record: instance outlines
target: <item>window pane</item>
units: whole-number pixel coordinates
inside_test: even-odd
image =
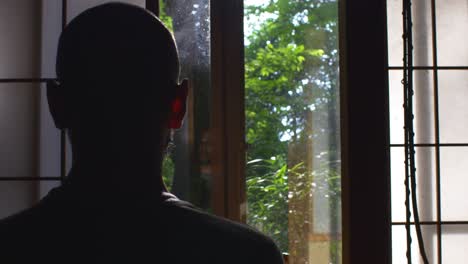
[[[392,226],[392,263],[397,264],[407,263],[406,250],[407,243],[406,242],[406,229],[404,225]],[[422,225],[421,228],[424,244],[429,263],[437,263],[435,261],[437,254],[437,234],[435,225]],[[411,244],[412,254],[412,263],[417,264],[423,264],[422,258],[420,257],[418,244],[416,232],[414,226],[411,226],[411,235],[413,239]],[[455,262],[445,262],[448,263],[457,263]]]
[[[0,3],[0,56],[1,60],[0,67],[0,78],[35,78],[39,76],[40,34],[40,1],[22,0],[2,0]]]
[[[433,147],[418,147],[415,154],[416,162],[418,204],[420,220],[423,221],[436,221],[436,189],[435,166],[435,151]],[[404,159],[405,155],[403,147],[391,147],[391,189],[392,219],[393,222],[403,222],[406,220],[405,197],[405,187],[404,183],[405,179],[405,166]],[[411,221],[413,221],[413,217],[411,217]]]
[[[37,182],[27,181],[0,181],[0,220],[8,216],[30,207],[38,201],[36,193]]]
[[[433,75],[432,71],[423,70],[419,70],[413,72],[414,80],[414,91],[413,104],[414,117],[415,143],[435,143],[434,130],[434,104]],[[389,81],[390,121],[390,139],[392,144],[404,144],[404,110],[403,105],[404,101],[403,92],[403,86],[402,82],[403,78],[403,71],[391,70],[389,73]]]
[[[36,183],[36,185],[38,184],[39,186],[37,194],[37,199],[39,200],[46,196],[49,192],[51,190],[54,188],[58,187],[61,185],[61,181],[59,180],[43,180],[38,183]]]
[[[46,93],[47,95],[46,84],[41,82],[39,91],[40,95],[40,106],[39,113],[40,125],[39,138],[40,142],[39,157],[39,174],[42,176],[51,176],[55,177],[60,176],[60,130],[56,128],[54,121],[50,112]]]
[[[42,44],[41,49],[41,76],[44,78],[55,78],[56,76],[55,70],[56,56],[58,41],[62,28],[62,0],[49,0],[47,1],[42,1],[42,19],[41,24],[42,28],[41,32],[42,36],[41,40]],[[67,22],[69,22],[79,14],[89,8],[109,2],[115,2],[110,0],[67,0]],[[141,7],[145,7],[145,0],[128,0],[124,1],[118,1],[137,5]]]
[[[403,24],[401,14],[402,7],[401,0],[387,0],[387,22],[388,26],[387,30],[388,36],[389,62],[387,63],[391,66],[403,66],[403,42],[402,38],[403,32]]]
[[[414,55],[414,66],[429,66],[433,65],[432,52],[432,37],[431,14],[431,10],[430,1],[424,0],[412,0],[413,14],[413,27]],[[389,66],[403,66],[403,41],[402,37],[403,33],[402,4],[402,0],[387,0],[387,9],[388,37],[389,59]]]
[[[337,1],[305,1],[295,2],[246,0],[245,5],[245,39],[246,139],[249,146],[247,157],[247,176],[248,223],[273,238],[283,252],[290,252],[290,263],[341,263],[341,192],[340,179],[341,167],[339,125],[338,42],[338,22]]]
[[[58,44],[58,40],[62,29],[62,1],[58,0],[50,0],[46,1],[40,1],[42,6],[41,37],[41,77],[46,78],[56,78],[56,72],[55,68],[56,62],[56,56]]]
[[[36,112],[38,88],[38,84],[24,84],[12,83],[8,84],[4,83],[0,85],[0,173],[0,177],[28,177],[35,176],[36,162],[35,158],[36,144],[36,125],[37,119]]]
[[[468,169],[468,148],[464,147],[444,147],[440,149],[441,167],[441,191],[442,213],[442,219],[446,221],[450,220],[455,221],[468,220],[468,199],[466,199],[466,186],[468,186],[468,177],[466,177]]]
[[[468,51],[466,48],[466,43],[468,39],[466,33],[466,27],[468,24],[468,2],[464,0],[436,0],[437,26],[438,64],[445,66],[468,66]]]
[[[468,71],[459,71],[451,70],[449,71],[439,71],[439,84],[440,126],[440,139],[441,143],[461,143],[468,142],[468,107],[467,103],[468,97]]]
[[[211,73],[210,62],[210,29],[209,0],[171,1],[160,1],[161,19],[174,33],[179,50],[179,54],[181,65],[181,79],[189,79],[190,88],[187,113],[183,127],[175,133],[175,147],[171,154],[167,157],[164,166],[164,177],[172,192],[180,198],[191,202],[199,207],[207,210],[211,210],[211,179],[208,142],[208,132],[210,128],[210,97],[211,93],[210,78]]]
[[[414,70],[415,136],[416,143],[436,144],[434,117],[438,114],[438,126],[440,143],[467,143],[467,118],[465,104],[468,94],[465,88],[468,84],[468,75],[462,70],[437,70],[438,76],[434,76],[434,71]],[[413,26],[414,66],[431,66],[433,48],[431,42],[436,33],[438,66],[468,66],[468,53],[465,47],[466,27],[468,23],[467,2],[462,0],[438,0],[434,1],[412,0]],[[440,210],[442,221],[466,221],[468,205],[464,196],[465,176],[468,152],[466,147],[440,147],[440,166],[436,165],[435,152],[440,146],[416,148],[416,165],[418,198],[421,221],[434,221],[437,213],[435,179],[436,166],[440,168]],[[404,0],[387,0],[389,43],[389,65],[402,66],[403,51],[402,32],[402,8]],[[390,131],[392,144],[402,144],[404,135],[403,124],[403,85],[397,81],[402,79],[402,73],[390,71],[390,108],[391,126]],[[405,212],[404,201],[404,151],[395,148],[391,151],[392,189],[392,221],[404,221]],[[453,232],[443,230],[453,228],[448,226],[442,228],[442,263],[455,263],[466,257],[459,249],[463,247],[461,231]],[[393,251],[393,259],[395,263],[405,262],[405,250],[401,248],[401,241],[405,240],[404,227],[394,227],[392,237],[394,246]],[[430,264],[434,259],[434,248],[426,244]],[[437,32],[432,32],[433,24],[430,17],[433,10],[436,15],[436,25]],[[434,77],[438,77],[438,98],[434,98]],[[438,113],[435,112],[434,102],[438,104]],[[417,248],[413,248],[413,256],[418,254]],[[432,10],[431,5],[435,1],[436,9]],[[413,242],[417,237],[412,234]],[[434,238],[432,244],[437,242]]]
[[[468,247],[468,225],[443,225],[442,228],[442,263],[462,263],[464,259],[468,259],[468,251],[466,250]]]

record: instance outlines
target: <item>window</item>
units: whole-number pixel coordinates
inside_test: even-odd
[[[340,41],[340,107],[332,110],[334,116],[340,110],[340,123],[342,167],[343,226],[342,241],[343,263],[388,263],[388,220],[384,217],[388,212],[387,156],[386,97],[386,65],[384,41],[385,35],[385,1],[363,0],[359,1],[329,1],[336,5],[327,11],[336,14],[339,9],[339,34],[335,35],[336,42]],[[9,36],[0,42],[0,54],[2,58],[0,65],[0,130],[0,154],[0,214],[5,216],[31,205],[46,193],[50,188],[59,184],[66,171],[69,154],[63,135],[56,131],[49,116],[44,94],[44,82],[50,78],[55,78],[54,70],[56,43],[63,24],[83,9],[104,2],[79,0],[45,1],[7,0],[0,3],[0,35]],[[246,181],[252,163],[246,164],[247,147],[254,148],[245,144],[244,128],[246,124],[245,108],[247,91],[243,89],[245,81],[244,66],[243,1],[235,0],[218,1],[210,1],[210,15],[209,19],[210,53],[201,55],[211,63],[205,67],[204,79],[191,84],[194,92],[207,92],[205,100],[211,103],[209,111],[201,109],[202,115],[209,115],[209,122],[202,116],[194,116],[189,119],[186,138],[190,144],[201,143],[199,150],[187,146],[190,153],[174,154],[172,162],[178,163],[177,156],[186,160],[193,155],[208,153],[208,160],[200,159],[189,169],[197,171],[191,183],[197,186],[207,186],[209,194],[208,201],[195,190],[183,189],[188,198],[217,214],[238,221],[246,221],[248,216]],[[188,25],[193,29],[190,33],[202,38],[209,36],[202,21],[187,21],[181,14],[195,11],[195,6],[204,7],[209,1],[194,1],[185,7],[171,9],[171,5],[181,5],[176,1],[129,1],[156,10],[159,5],[171,20],[176,34],[178,26]],[[338,212],[339,199],[328,199],[324,204],[333,205],[324,209],[327,218],[330,212]],[[331,257],[330,237],[325,237],[325,253],[325,258]],[[338,232],[331,233],[334,241],[340,241],[339,221],[329,225],[337,228]],[[179,138],[177,144],[180,150],[186,147],[181,142],[183,138]],[[377,40],[372,46],[367,45],[368,38]],[[296,22],[300,22],[306,16],[299,13]],[[172,174],[169,160],[167,175]],[[271,1],[289,4],[295,1]],[[198,70],[192,67],[187,76]],[[198,102],[191,101],[193,109]],[[372,130],[361,129],[370,125]],[[302,71],[311,75],[314,71]],[[328,1],[315,1],[320,4]],[[315,54],[318,59],[320,52]]]
[[[289,262],[294,263],[341,263],[341,169],[338,66],[338,1],[308,1],[294,2],[293,1],[245,1],[245,96],[247,155],[246,177],[247,185],[247,222],[272,237],[283,251],[289,253]]]
[[[36,138],[36,125],[38,121],[37,108],[37,103],[39,83],[32,80],[40,77],[40,42],[39,38],[40,5],[39,1],[18,1],[10,0],[0,2],[0,34],[3,38],[0,42],[0,55],[1,59],[0,68],[0,124],[0,180],[0,217],[2,218],[32,204],[37,198],[37,186],[26,178],[36,174],[37,165],[34,152],[38,150]]]
[[[413,216],[407,221],[405,209],[405,169],[404,136],[403,88],[402,83],[404,70],[408,69],[414,80],[414,118],[418,205],[424,243],[429,263],[456,263],[467,257],[465,250],[468,219],[464,186],[466,182],[465,176],[467,155],[466,124],[466,85],[468,81],[468,53],[463,45],[468,18],[466,1],[453,0],[449,1],[412,1],[412,15],[413,23],[412,32],[414,48],[414,63],[406,69],[403,64],[403,22],[402,13],[403,1],[388,0],[388,23],[390,94],[390,110],[391,162],[393,263],[402,263],[406,261],[407,247],[405,225],[409,228],[413,238],[411,246],[413,263],[423,263],[419,253]]]
[[[210,4],[208,0],[177,1],[165,1],[160,2],[160,18],[173,30],[178,47],[181,64],[181,79],[188,79],[190,83],[190,92],[188,102],[188,110],[183,127],[175,133],[175,147],[171,154],[166,158],[164,166],[165,180],[170,186],[172,192],[180,198],[191,202],[203,209],[212,211],[212,180],[209,147],[209,140],[211,125],[211,75],[210,22]]]
[[[58,39],[63,25],[85,9],[108,1],[81,1],[76,0],[50,1],[7,0],[0,4],[1,20],[0,33],[3,39],[0,43],[0,51],[2,58],[0,65],[0,98],[1,102],[0,127],[2,131],[0,138],[0,207],[0,217],[2,218],[34,204],[52,188],[59,185],[70,165],[70,148],[66,144],[65,136],[56,129],[49,114],[45,93],[45,81],[55,78],[55,59]],[[145,6],[145,1],[141,0],[128,1],[130,3]]]

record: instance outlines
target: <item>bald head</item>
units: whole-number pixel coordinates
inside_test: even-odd
[[[57,59],[57,74],[59,79],[67,81],[97,80],[116,81],[134,78],[149,80],[160,79],[167,79],[173,82],[177,82],[179,67],[176,44],[172,35],[156,16],[144,9],[136,6],[120,3],[111,3],[98,6],[87,10],[71,21],[64,30],[60,38]]]
[[[66,95],[67,115],[68,128],[84,128],[89,125],[95,127],[101,123],[111,123],[117,120],[121,122],[145,121],[157,122],[157,115],[165,116],[169,108],[168,104],[174,98],[179,75],[179,65],[177,48],[173,36],[158,18],[145,9],[132,5],[120,3],[112,3],[102,5],[89,9],[78,16],[69,23],[60,36],[56,68],[61,87]]]

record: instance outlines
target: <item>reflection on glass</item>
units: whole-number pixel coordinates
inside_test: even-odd
[[[307,0],[298,2],[245,0],[245,39],[246,139],[249,146],[247,157],[247,176],[248,223],[273,238],[283,252],[289,253],[289,263],[341,263],[341,173],[339,113],[338,54],[338,12],[336,0],[317,1]]]
[[[190,86],[187,113],[183,127],[175,133],[174,138],[175,148],[167,156],[163,165],[163,176],[166,183],[173,193],[180,198],[191,202],[203,209],[210,210],[211,206],[210,194],[211,186],[211,176],[208,143],[208,131],[210,127],[209,116],[211,88],[210,83],[210,29],[209,0],[200,0],[178,1],[160,0],[160,18],[174,34],[178,47],[181,66],[181,79],[189,79]]]

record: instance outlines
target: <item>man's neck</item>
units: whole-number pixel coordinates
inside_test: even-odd
[[[67,181],[69,187],[79,196],[86,196],[91,200],[97,202],[101,201],[107,203],[111,203],[116,202],[120,203],[124,202],[135,203],[151,203],[152,201],[160,199],[162,193],[167,191],[162,181],[160,169],[148,169],[153,166],[143,166],[140,164],[129,164],[115,163],[104,160],[99,163],[94,161],[74,162]]]

